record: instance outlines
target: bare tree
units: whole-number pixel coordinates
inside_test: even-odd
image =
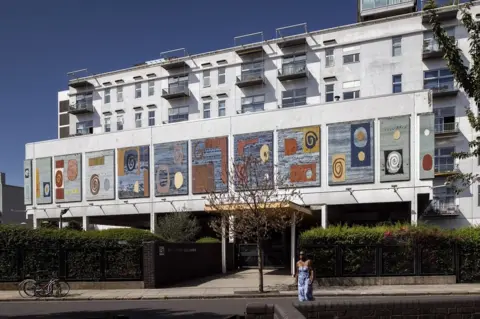
[[[301,221],[303,215],[300,211],[292,213],[292,206],[297,206],[292,202],[302,200],[300,192],[286,182],[286,176],[274,175],[274,166],[270,163],[265,163],[261,160],[248,156],[236,161],[229,173],[229,181],[231,186],[227,192],[223,193],[211,192],[208,196],[208,208],[219,215],[210,222],[210,226],[221,236],[226,236],[226,230],[237,239],[256,243],[256,247],[258,252],[259,292],[264,292],[263,273],[263,267],[264,259],[262,243],[271,236],[272,232],[283,231],[294,223]]]

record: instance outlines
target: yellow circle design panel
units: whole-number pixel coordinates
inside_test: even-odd
[[[176,172],[174,176],[174,185],[176,189],[177,189],[181,188],[184,182],[184,178],[182,173],[180,172]]]

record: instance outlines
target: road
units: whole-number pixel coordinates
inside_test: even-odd
[[[223,319],[228,316],[233,315],[244,315],[246,304],[251,302],[274,303],[281,305],[291,305],[295,298],[280,298],[278,299],[225,299],[203,300],[152,300],[148,301],[144,300],[122,301],[48,301],[38,302],[34,301],[26,302],[6,302],[0,303],[0,319],[6,318],[19,319],[23,318],[38,319],[101,319],[108,318],[108,314],[117,315],[125,315],[128,319],[169,318],[202,319]]]

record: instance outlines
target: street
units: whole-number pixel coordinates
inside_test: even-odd
[[[12,318],[19,319],[23,318],[40,319],[78,319],[76,318],[93,319],[108,318],[107,314],[116,315],[123,315],[130,319],[157,318],[167,318],[218,319],[222,319],[230,315],[243,315],[247,304],[252,302],[273,303],[281,305],[291,305],[295,298],[280,298],[276,299],[225,299],[203,300],[153,300],[147,301],[143,300],[133,301],[61,301],[57,302],[53,301],[33,302],[6,302],[0,303],[0,318]]]

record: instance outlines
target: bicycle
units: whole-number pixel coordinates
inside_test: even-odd
[[[35,280],[31,278],[26,278],[18,284],[18,289],[19,295],[23,298],[25,298],[24,292],[24,288],[27,283],[35,282]],[[29,277],[29,275],[28,275],[25,277]]]
[[[41,272],[36,272],[37,278],[33,281],[29,281],[24,284],[24,292],[27,296],[32,297],[63,297],[67,296],[70,290],[70,286],[66,281],[58,279],[58,278],[54,272],[51,277],[47,283],[41,282],[38,278],[38,274],[43,272],[39,271]]]

